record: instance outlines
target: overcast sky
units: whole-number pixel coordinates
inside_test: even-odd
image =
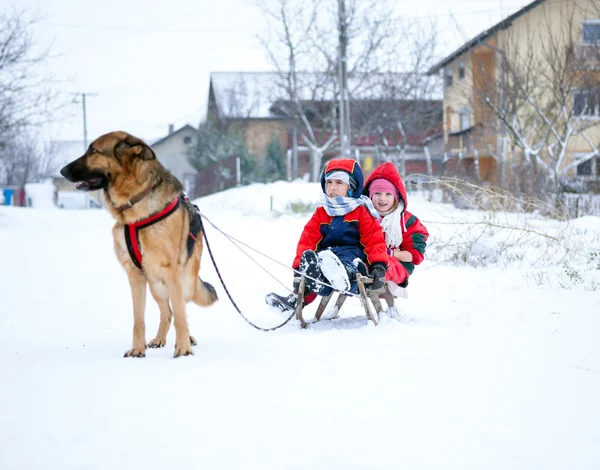
[[[13,6],[39,13],[42,17],[35,30],[37,42],[40,46],[50,45],[54,57],[49,62],[47,71],[59,82],[56,87],[65,99],[77,96],[70,93],[95,93],[87,98],[88,140],[113,130],[125,130],[150,142],[167,134],[169,123],[178,128],[186,124],[196,126],[205,116],[210,71],[262,71],[271,69],[264,50],[255,37],[264,27],[260,12],[252,0],[173,0],[158,2],[146,0],[0,0],[2,11]],[[397,0],[397,7],[404,16],[426,20],[433,15],[442,31],[442,54],[451,52],[471,37],[527,4],[528,0]],[[68,105],[70,116],[43,130],[44,138],[67,140],[84,140],[81,102]],[[458,30],[452,17],[456,19],[462,32]]]

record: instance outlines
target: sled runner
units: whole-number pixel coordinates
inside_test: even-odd
[[[397,314],[394,297],[385,282],[383,288],[376,290],[370,290],[365,286],[373,282],[372,278],[357,273],[356,275],[361,303],[365,311],[367,318],[377,326],[379,315],[384,309],[381,303],[381,299],[385,300],[389,308]],[[339,312],[347,298],[350,296],[340,292],[334,291],[329,295],[322,297],[316,312],[316,321],[320,320],[335,292],[338,295],[335,305],[336,312]],[[304,296],[305,286],[305,277],[302,275],[298,289],[298,299],[295,312],[297,321],[299,319],[302,328],[306,328],[307,324],[303,317]]]

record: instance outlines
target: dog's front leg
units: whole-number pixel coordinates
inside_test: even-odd
[[[146,344],[145,337],[145,320],[146,286],[147,282],[145,276],[140,272],[128,272],[128,275],[132,294],[134,319],[133,336],[132,348],[125,353],[123,357],[145,357]]]
[[[178,357],[182,355],[193,355],[192,345],[186,316],[182,277],[181,271],[175,268],[171,270],[168,286],[169,290],[169,295],[173,312],[174,320],[174,324],[176,332],[176,342],[175,346],[174,357]]]

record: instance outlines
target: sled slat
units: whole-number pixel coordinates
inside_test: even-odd
[[[304,276],[302,276],[299,283],[298,292],[298,298],[296,308],[296,319],[300,321],[302,328],[306,328],[307,325],[303,317],[302,313],[304,300],[305,280]]]
[[[369,298],[371,301],[377,313],[381,313],[383,311],[379,296],[379,293],[373,291],[369,291],[368,294]]]
[[[330,295],[322,297],[318,308],[316,314],[316,319],[317,321],[321,319],[323,313],[324,313],[325,309],[329,302],[331,298],[332,294],[330,294]]]
[[[395,298],[390,291],[386,283],[382,289],[374,291],[367,289],[366,285],[370,284],[374,281],[369,277],[357,273],[356,277],[361,303],[368,319],[372,321],[374,325],[378,325],[379,320],[379,316],[384,310],[381,299],[386,301],[390,313],[395,317],[399,316],[395,303]],[[296,318],[300,323],[302,328],[307,328],[307,323],[303,317],[304,290],[305,288],[305,279],[302,275],[298,289],[298,301],[295,312]],[[330,295],[322,297],[316,312],[316,321],[320,321],[333,295],[333,291]],[[340,311],[344,303],[349,296],[340,293],[335,304],[336,314]]]
[[[371,283],[372,280],[361,275],[357,273],[357,279],[358,287],[361,298],[361,302],[368,318],[376,325],[378,324],[378,320],[372,310],[369,304],[368,300],[368,296],[366,292],[365,283]]]

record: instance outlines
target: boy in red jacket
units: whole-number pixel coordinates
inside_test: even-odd
[[[371,198],[380,216],[379,221],[384,232],[389,256],[386,278],[390,292],[394,295],[400,295],[397,286],[407,287],[409,276],[413,273],[415,266],[423,262],[427,239],[429,235],[427,230],[417,217],[406,210],[407,204],[407,196],[405,186],[395,165],[390,162],[386,162],[374,169],[367,179],[363,193]]]
[[[339,291],[358,292],[356,280],[357,266],[366,263],[370,268],[374,281],[370,288],[377,289],[383,286],[388,260],[384,235],[377,220],[379,215],[368,196],[362,195],[363,185],[363,175],[359,163],[352,159],[333,159],[326,164],[320,179],[323,192],[321,203],[303,230],[297,248],[296,256],[292,264],[296,273],[294,281],[294,292],[286,297],[271,293],[265,297],[266,303],[284,312],[295,310],[297,302],[297,288],[301,274],[305,274],[306,293],[304,299],[305,305],[313,301],[317,295],[326,296],[332,292],[332,288],[321,282],[326,282]]]

